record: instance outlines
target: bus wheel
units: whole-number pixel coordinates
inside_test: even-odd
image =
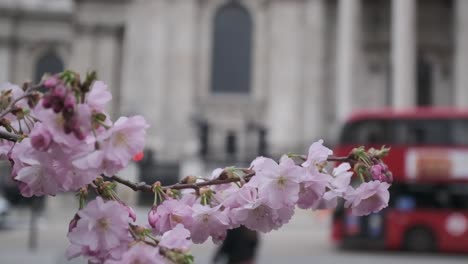
[[[422,227],[418,227],[408,230],[406,233],[404,241],[404,247],[406,250],[418,252],[427,252],[436,250],[436,243],[435,238],[430,230],[426,228]]]

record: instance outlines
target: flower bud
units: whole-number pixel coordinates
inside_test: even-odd
[[[181,183],[188,184],[192,184],[196,183],[197,179],[197,177],[192,175],[191,175],[184,177],[181,181]]]
[[[384,178],[385,177],[384,172],[384,167],[380,164],[374,164],[376,165],[372,165],[371,169],[370,167],[370,172],[372,176],[373,180],[375,180],[382,181]]]
[[[155,228],[157,223],[159,219],[159,215],[157,213],[157,207],[153,206],[151,210],[149,211],[148,216],[148,223],[154,228]]]
[[[50,89],[51,88],[55,87],[59,82],[59,78],[58,80],[57,76],[52,76],[48,78],[43,82],[43,86]]]
[[[124,206],[128,213],[130,218],[134,221],[136,221],[136,214],[132,207],[129,206],[123,203],[121,204]]]
[[[70,232],[76,227],[78,222],[80,218],[78,214],[75,214],[72,220],[70,221],[68,231]]]
[[[70,111],[70,110],[73,111],[75,107],[76,101],[76,97],[69,93],[65,98],[64,102],[64,106],[65,110]]]
[[[50,95],[46,95],[48,96],[44,96],[42,100],[42,106],[47,109],[52,107],[52,99]]]
[[[63,107],[63,102],[59,100],[53,100],[52,104],[52,108],[55,113],[58,113],[62,111]]]
[[[63,85],[57,85],[52,92],[52,96],[58,99],[63,100],[65,98],[67,90],[65,86]]]

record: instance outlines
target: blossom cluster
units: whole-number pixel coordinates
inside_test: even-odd
[[[18,102],[14,107],[14,112],[7,114],[2,120],[2,124],[10,124],[0,129],[14,131],[26,138],[14,143],[4,140],[0,141],[0,155],[4,158],[8,158],[13,164],[12,177],[19,185],[21,194],[26,197],[46,195],[54,195],[60,192],[75,191],[90,183],[102,174],[111,175],[126,167],[132,157],[143,149],[144,145],[145,129],[149,126],[141,116],[122,117],[113,123],[105,110],[106,105],[111,99],[111,95],[106,85],[100,81],[93,81],[87,91],[72,86],[69,79],[78,78],[68,73],[60,75],[52,76],[45,81],[43,86],[46,90],[43,96],[33,104],[27,104],[26,100]],[[2,91],[2,95],[11,94],[10,102],[34,93],[11,84],[6,84]]]
[[[365,215],[382,210],[388,205],[389,197],[388,189],[392,181],[391,173],[381,159],[389,152],[384,148],[380,150],[357,148],[336,167],[330,170],[327,162],[333,153],[319,140],[311,145],[307,155],[286,154],[277,162],[271,158],[259,157],[253,160],[249,168],[226,167],[214,170],[210,177],[188,176],[181,183],[171,186],[161,186],[160,182],[151,185],[132,183],[114,175],[127,166],[133,157],[142,151],[148,125],[142,116],[120,117],[114,122],[106,112],[106,105],[111,99],[111,94],[103,82],[95,80],[95,75],[91,74],[82,82],[77,74],[69,71],[46,78],[40,85],[45,91],[41,94],[32,86],[19,87],[8,83],[0,91],[0,133],[11,133],[16,136],[0,141],[0,156],[12,163],[12,178],[16,181],[23,196],[55,195],[61,192],[77,191],[80,203],[78,211],[70,223],[68,237],[71,244],[67,251],[68,258],[81,256],[93,263],[192,263],[193,259],[189,252],[190,243],[202,243],[210,239],[217,244],[225,238],[228,230],[242,226],[264,233],[280,228],[290,220],[296,208],[317,210],[337,207],[339,198],[356,215]],[[134,189],[154,192],[154,204],[143,224],[137,224],[134,210],[120,200],[114,190],[117,183],[125,184]],[[98,194],[96,199],[89,201],[87,194],[91,188]],[[352,180],[354,174],[361,180],[361,184],[355,185]]]

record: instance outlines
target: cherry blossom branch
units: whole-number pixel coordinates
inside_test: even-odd
[[[171,189],[172,190],[191,189],[198,190],[202,187],[207,186],[224,184],[242,181],[242,180],[247,181],[256,174],[254,171],[249,170],[249,172],[241,178],[240,177],[228,178],[220,178],[212,180],[208,180],[203,182],[193,183],[182,183],[182,182],[167,186],[163,186],[162,189],[164,191]],[[149,192],[153,192],[153,186],[145,183],[146,182],[140,182],[136,183],[122,178],[116,175],[110,177],[105,177],[124,185],[130,188],[135,191]]]
[[[166,186],[162,186],[162,191],[170,190],[193,189],[197,191],[202,187],[216,185],[238,182],[244,181],[247,182],[255,175],[254,171],[250,169],[240,169],[246,174],[242,177],[234,176],[236,177],[229,177],[225,170],[217,179],[202,181],[204,182],[190,183],[184,183],[183,181],[175,184]],[[135,191],[150,192],[154,192],[154,187],[144,182],[133,182],[120,177],[116,175],[109,177],[102,175],[104,177],[119,183],[128,187]],[[326,159],[329,161],[342,162],[348,162],[352,163],[356,162],[351,156],[341,157],[330,156]]]

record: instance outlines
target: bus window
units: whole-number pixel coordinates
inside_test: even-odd
[[[390,134],[389,129],[388,122],[383,120],[368,120],[349,124],[343,129],[343,133],[340,141],[344,144],[388,144],[392,141],[389,137]]]
[[[452,144],[452,140],[450,136],[450,128],[448,120],[399,120],[395,122],[396,140],[398,144],[413,145],[432,145],[437,144],[444,145],[448,145]]]
[[[392,199],[390,201],[390,207],[402,210],[415,209],[468,209],[468,184],[393,184],[390,190]]]
[[[398,119],[394,120],[367,120],[346,124],[342,131],[340,144],[369,145],[389,145],[393,144],[408,145],[468,145],[468,120],[431,119]]]
[[[454,142],[454,144],[459,145],[468,145],[468,120],[454,120],[452,126],[452,138]]]

